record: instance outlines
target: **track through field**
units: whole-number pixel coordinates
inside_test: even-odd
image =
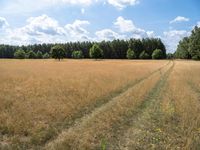
[[[155,98],[159,92],[160,89],[164,84],[168,76],[173,68],[174,64],[173,62],[169,62],[163,67],[153,72],[149,75],[137,81],[130,86],[127,87],[126,90],[123,90],[119,93],[104,103],[100,105],[87,114],[82,117],[80,117],[71,124],[69,128],[63,130],[56,138],[45,145],[45,149],[65,149],[63,148],[72,149],[89,149],[101,147],[102,141],[105,138],[106,141],[108,141],[108,146],[111,148],[114,143],[117,145],[115,141],[119,141],[116,137],[121,135],[117,132],[121,130],[120,128],[122,124],[127,124],[126,120],[136,109],[139,118],[142,112],[138,111],[135,107],[141,108],[142,111],[146,107],[150,107],[146,101],[151,101],[151,99]],[[151,84],[152,86],[150,91],[145,92],[138,96],[138,101],[137,99],[135,103],[132,96],[137,95],[137,92],[141,90],[147,83],[147,85]],[[116,115],[115,118],[109,118],[105,116],[110,114],[111,115]],[[87,145],[88,142],[92,145]],[[127,117],[127,113],[129,114]],[[114,134],[117,133],[117,135]]]

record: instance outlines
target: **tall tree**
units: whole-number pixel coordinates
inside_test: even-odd
[[[196,26],[192,32],[191,36],[190,37],[189,51],[191,55],[192,59],[200,60],[200,27],[198,27]]]
[[[178,45],[177,49],[175,53],[175,57],[177,58],[184,59],[190,59],[191,57],[189,50],[190,41],[188,37],[184,37],[186,38],[182,38],[184,39],[180,41]]]
[[[93,58],[98,59],[103,57],[103,51],[99,46],[98,44],[94,44],[90,50],[90,57]]]
[[[57,46],[53,46],[51,49],[51,53],[50,51],[52,58],[54,58],[59,60],[59,61],[65,57],[66,56],[64,48],[60,45],[55,45]]]

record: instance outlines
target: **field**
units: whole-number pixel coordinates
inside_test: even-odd
[[[200,145],[200,62],[195,61],[163,60],[134,60],[136,61],[128,60],[65,60],[61,61],[49,60],[11,60],[1,59],[0,65],[0,149],[41,149],[52,150],[57,149],[66,150],[71,149],[76,150],[103,149],[119,150],[128,149],[198,149]]]

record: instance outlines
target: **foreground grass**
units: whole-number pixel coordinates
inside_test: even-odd
[[[52,60],[1,60],[0,67],[1,72],[0,77],[1,87],[0,96],[1,102],[0,117],[1,145],[20,149],[24,148],[25,149],[34,146],[39,147],[53,138],[63,129],[73,124],[74,120],[83,116],[96,107],[99,107],[116,95],[122,92],[137,81],[158,69],[167,63],[167,61],[140,61],[93,61],[87,60],[79,61],[67,60],[60,62]]]
[[[44,61],[32,60],[19,61],[15,60],[1,60],[0,67],[1,72],[0,77],[0,149],[82,149],[114,149],[190,149],[198,150],[200,146],[200,77],[200,67],[199,62],[189,61],[126,61],[119,60],[107,61],[94,61],[86,60],[80,61],[66,60],[62,62],[58,62],[51,60]]]

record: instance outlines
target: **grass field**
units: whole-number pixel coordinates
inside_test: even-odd
[[[190,61],[174,61],[164,60],[156,61],[148,60],[144,61],[140,60],[135,61],[123,60],[105,60],[101,61],[87,60],[64,60],[60,62],[53,60],[0,60],[0,149],[67,149],[78,149],[82,150],[97,149],[123,149],[196,149],[200,148],[200,62]]]

